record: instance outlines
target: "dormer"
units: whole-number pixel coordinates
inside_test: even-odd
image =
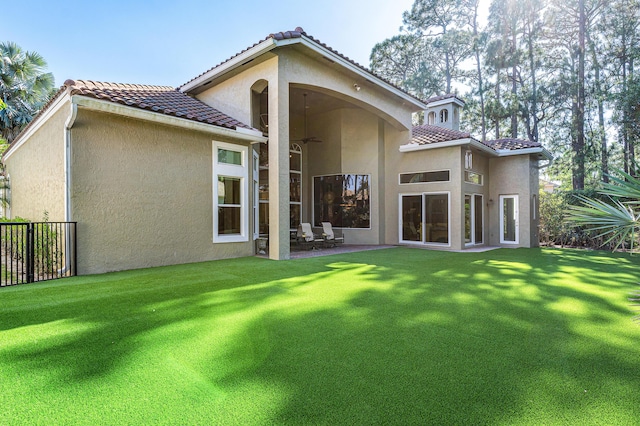
[[[426,124],[433,125],[444,128],[458,131],[460,127],[460,117],[461,109],[464,105],[464,101],[452,94],[448,94],[431,98],[426,101],[427,105],[427,109],[425,110]]]

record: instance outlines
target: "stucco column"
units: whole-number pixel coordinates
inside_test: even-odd
[[[269,218],[269,258],[276,260],[290,259],[290,252],[289,179],[289,89],[288,84],[274,83],[269,85]]]

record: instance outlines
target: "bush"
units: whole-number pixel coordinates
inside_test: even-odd
[[[579,190],[577,191],[556,191],[552,193],[541,191],[539,196],[540,202],[540,243],[543,245],[555,245],[575,247],[595,248],[610,248],[603,244],[605,240],[601,237],[596,237],[597,233],[584,227],[572,224],[567,221],[569,206],[581,204],[577,196],[580,195],[588,198],[603,199],[606,197],[593,190]]]

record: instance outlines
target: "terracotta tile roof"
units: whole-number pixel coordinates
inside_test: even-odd
[[[542,146],[540,142],[511,138],[502,138],[504,139],[493,140],[484,142],[484,144],[497,150],[514,150],[530,148],[536,148]]]
[[[494,150],[507,150],[512,151],[521,149],[542,147],[541,143],[537,142],[512,138],[507,138],[482,142],[472,137],[470,133],[452,130],[433,125],[423,125],[412,128],[412,135],[410,143],[420,145],[428,145],[464,139],[471,139],[484,145]]]
[[[424,145],[444,142],[457,140],[471,138],[470,133],[448,129],[433,125],[420,125],[422,126],[417,126],[412,129],[412,134],[411,143],[415,144]]]
[[[178,90],[208,73],[218,67],[228,62],[261,43],[269,39],[273,39],[278,41],[288,39],[293,39],[305,37],[320,46],[337,55],[351,64],[393,87],[398,90],[406,94],[420,102],[425,103],[426,102],[398,86],[374,73],[369,69],[351,59],[306,33],[301,27],[297,27],[292,31],[279,32],[270,34],[265,38],[241,51],[224,61],[195,77],[178,87]]]
[[[166,86],[109,83],[80,80],[66,80],[64,86],[69,87],[71,95],[80,95],[103,100],[185,119],[213,125],[230,129],[243,128],[249,129],[252,128],[204,103],[181,92],[172,87]]]

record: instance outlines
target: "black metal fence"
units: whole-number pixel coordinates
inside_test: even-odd
[[[76,275],[77,258],[76,253],[76,222],[33,222],[27,223],[8,222],[0,224],[0,250],[1,254],[0,269],[0,287],[54,279]]]

